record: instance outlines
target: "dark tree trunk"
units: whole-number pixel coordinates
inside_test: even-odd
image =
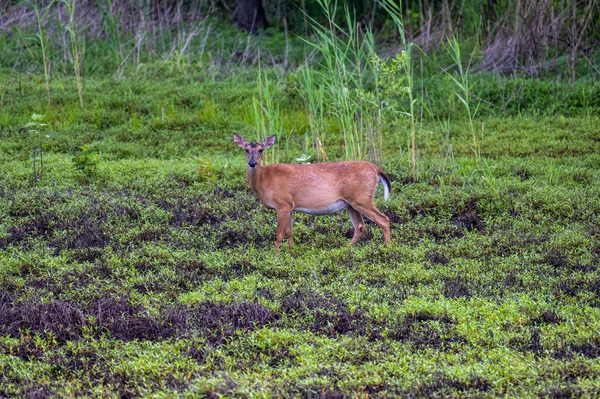
[[[261,27],[265,29],[269,26],[265,15],[265,11],[262,4],[262,0],[238,0],[237,5],[237,22],[238,28],[254,33]]]

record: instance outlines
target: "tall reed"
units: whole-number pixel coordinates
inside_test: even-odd
[[[269,79],[267,74],[262,71],[260,64],[260,57],[259,57],[258,80],[257,79],[259,93],[257,98],[255,95],[252,102],[252,116],[257,134],[257,141],[261,142],[271,135],[277,135],[277,140],[281,143],[282,123],[282,117],[278,102],[275,97],[275,91],[273,87],[273,82]],[[279,162],[279,146],[275,146],[273,150],[265,152],[263,159],[266,164]]]
[[[119,21],[120,13],[113,14],[113,0],[96,0],[98,6],[101,12],[104,25],[104,29],[107,35],[110,49],[115,59],[116,65],[120,66],[123,58],[122,54],[121,33],[119,29],[120,25]]]
[[[45,81],[45,86],[47,94],[47,103],[50,108],[50,87],[49,83],[50,79],[48,47],[48,40],[47,33],[44,26],[45,21],[48,14],[51,10],[54,4],[55,0],[52,0],[46,7],[45,11],[40,14],[39,4],[36,2],[31,6],[35,12],[38,29],[37,37],[39,41],[40,45],[41,56],[43,64]]]
[[[300,70],[299,78],[303,89],[299,91],[304,100],[308,113],[308,121],[312,142],[316,151],[317,159],[321,161],[329,161],[324,145],[326,132],[324,126],[325,98],[324,89],[314,80],[318,78],[315,73],[310,67],[306,66]],[[305,146],[307,143],[305,139]]]
[[[337,3],[329,0],[317,0],[325,15],[326,23],[322,24],[313,19],[310,20],[315,39],[305,41],[320,55],[320,65],[317,71],[303,70],[300,81],[302,93],[309,112],[309,128],[313,131],[314,147],[320,159],[328,158],[324,151],[325,142],[324,119],[329,116],[337,121],[343,142],[345,160],[359,160],[377,157],[381,152],[379,148],[379,140],[375,140],[371,130],[373,124],[367,124],[367,119],[362,117],[362,104],[357,93],[366,90],[366,86],[374,80],[373,76],[376,72],[368,60],[374,52],[372,33],[369,27],[362,31],[345,3],[343,10],[345,21],[343,27],[336,22],[332,10],[337,9]],[[381,159],[372,159],[378,163]],[[376,151],[370,151],[374,146]]]
[[[408,108],[402,112],[409,120],[410,126],[411,170],[411,177],[413,182],[416,182],[418,178],[417,171],[417,123],[415,115],[415,104],[417,100],[414,93],[414,80],[413,53],[414,44],[407,42],[404,30],[404,24],[402,16],[402,11],[400,5],[390,0],[383,0],[381,3],[382,7],[386,10],[395,23],[401,44],[405,51],[401,52],[403,60],[397,63],[399,71],[406,83],[405,89],[405,93],[408,97],[409,103]]]
[[[74,72],[76,80],[78,96],[79,96],[80,107],[84,109],[83,98],[83,87],[81,73],[81,66],[82,54],[80,46],[79,33],[75,17],[76,5],[76,0],[60,0],[64,5],[68,20],[66,25],[63,25],[64,30],[69,34],[70,40],[70,48]]]
[[[470,75],[470,67],[473,56],[472,54],[465,68],[462,63],[460,44],[458,38],[455,36],[448,40],[448,43],[442,44],[452,59],[458,70],[458,78],[446,69],[446,72],[455,84],[458,89],[455,94],[464,106],[468,116],[470,129],[472,135],[473,145],[472,150],[474,154],[477,168],[479,167],[481,155],[480,148],[477,139],[474,124],[474,119],[479,109],[480,101],[478,101],[474,110],[472,107]]]

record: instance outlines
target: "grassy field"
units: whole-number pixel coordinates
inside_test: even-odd
[[[80,105],[75,77],[58,74],[51,79],[49,105],[43,71],[14,70],[5,61],[0,74],[0,397],[232,397],[591,397],[600,395],[600,93],[597,84],[585,79],[570,85],[554,80],[510,78],[486,74],[472,76],[475,93],[483,100],[474,122],[481,157],[473,157],[471,124],[449,87],[450,82],[442,72],[416,85],[430,94],[417,128],[418,182],[411,182],[410,131],[404,122],[384,134],[382,167],[392,178],[392,196],[386,202],[380,187],[375,203],[391,220],[392,247],[384,249],[381,231],[368,221],[368,232],[354,248],[347,247],[353,232],[347,213],[323,217],[294,214],[295,248],[274,255],[276,215],[262,206],[245,183],[245,156],[232,142],[233,131],[254,139],[258,135],[252,106],[259,95],[256,64],[238,63],[231,71],[198,62],[181,69],[169,62],[149,62],[122,75],[89,71],[83,76],[83,109]],[[298,90],[298,73],[267,67],[279,113],[278,144],[271,151],[271,160],[294,163],[304,153],[318,157],[305,133],[310,122]],[[331,160],[344,159],[342,133],[335,117],[328,117],[326,151]]]

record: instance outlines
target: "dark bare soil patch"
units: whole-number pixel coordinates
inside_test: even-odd
[[[459,276],[455,278],[445,278],[443,281],[444,285],[443,290],[444,295],[449,298],[454,298],[471,297],[471,290],[469,289],[468,282],[463,278]]]
[[[536,325],[553,324],[557,324],[561,322],[561,320],[557,314],[553,311],[551,310],[547,310],[542,313],[536,318],[533,320],[533,324]]]
[[[580,355],[591,359],[595,359],[600,357],[600,340],[596,339],[592,339],[588,342],[580,343],[573,343],[565,345],[565,348],[554,352],[554,357],[558,359],[569,359],[576,355]]]
[[[0,353],[2,353],[18,357],[24,360],[30,360],[35,359],[37,360],[42,359],[48,355],[41,346],[36,345],[31,337],[28,337],[21,340],[18,345],[11,347],[0,345]]]
[[[582,281],[576,278],[566,278],[566,279],[559,281],[555,288],[555,292],[560,295],[564,295],[573,297],[578,295],[578,293],[585,289],[586,284]]]
[[[251,330],[277,321],[279,316],[262,305],[242,302],[228,304],[205,302],[189,309],[181,306],[167,307],[154,317],[150,317],[144,307],[140,305],[133,306],[126,298],[103,297],[85,306],[79,306],[75,303],[59,301],[44,303],[35,298],[23,303],[15,303],[13,297],[5,293],[0,293],[0,333],[16,337],[22,336],[25,332],[44,334],[50,332],[54,334],[59,342],[81,339],[84,326],[89,326],[92,320],[97,327],[98,335],[108,333],[113,338],[125,341],[136,340],[146,340],[155,341],[188,334],[193,331],[200,332],[213,343],[223,343],[224,339],[239,330]]]
[[[463,231],[455,226],[453,228],[451,227],[428,228],[421,230],[420,228],[418,232],[422,232],[434,238],[436,243],[443,243],[448,241],[448,240],[460,238],[464,237]]]
[[[133,241],[137,243],[144,242],[149,242],[160,241],[166,233],[163,229],[154,228],[144,230],[138,234],[134,238],[133,236]]]
[[[44,399],[49,398],[53,396],[53,393],[51,389],[45,385],[41,384],[37,384],[27,390],[26,397],[29,399]]]
[[[162,209],[170,211],[172,215],[170,220],[170,224],[175,227],[210,225],[219,225],[220,216],[214,214],[212,210],[204,205],[206,201],[202,198],[194,198],[190,196],[172,196],[167,199],[161,199],[156,201],[156,205]]]
[[[366,337],[373,340],[382,338],[381,333],[382,323],[373,319],[360,310],[353,312],[348,311],[346,304],[341,301],[331,297],[307,291],[297,290],[298,291],[288,293],[283,297],[281,311],[286,314],[297,317],[303,328],[329,336],[334,337],[340,335],[352,334]]]
[[[212,344],[217,344],[224,343],[226,337],[233,335],[237,330],[253,330],[276,322],[280,316],[264,306],[259,304],[240,302],[230,304],[226,304],[210,302],[204,302],[193,308],[188,311],[188,321],[190,328],[203,333]]]
[[[455,327],[455,322],[447,316],[439,316],[424,312],[411,315],[406,315],[403,320],[398,321],[391,326],[388,333],[388,337],[394,340],[412,343],[416,347],[424,347],[442,348],[447,346],[452,343],[458,343],[465,342],[464,338],[457,333]]]
[[[580,387],[573,385],[559,386],[561,385],[556,385],[548,388],[541,392],[539,395],[540,398],[549,399],[575,399],[585,397],[584,391]]]
[[[46,215],[39,215],[39,216],[28,222],[18,226],[12,226],[8,228],[8,236],[0,239],[0,248],[5,248],[11,244],[18,244],[29,238],[46,237],[52,233],[53,229],[50,225],[54,222],[54,218]]]
[[[28,331],[31,333],[41,333],[52,332],[60,343],[70,340],[77,339],[81,336],[83,328],[85,324],[85,317],[83,311],[72,303],[59,301],[48,303],[41,303],[37,298],[24,303],[13,303],[13,298],[1,292],[0,297],[0,332],[5,335],[16,337],[20,336],[21,331]]]
[[[451,218],[451,221],[457,226],[465,230],[470,231],[476,230],[482,232],[484,227],[483,222],[480,216],[477,211],[476,201],[472,199],[469,199],[460,211],[455,212]]]
[[[176,297],[178,292],[194,290],[201,283],[218,277],[222,277],[223,273],[216,269],[208,268],[204,263],[192,260],[186,260],[173,266],[169,265],[151,263],[145,260],[138,262],[134,265],[135,269],[146,277],[145,281],[136,284],[134,287],[137,291],[144,293],[169,293]],[[175,269],[173,276],[165,277],[160,277],[156,275],[158,269],[167,267]]]
[[[422,398],[445,397],[453,397],[458,392],[463,396],[480,395],[491,390],[491,383],[486,379],[479,376],[475,376],[463,381],[457,379],[443,374],[434,374],[430,380],[419,384],[412,388],[408,396],[411,397]]]
[[[514,175],[521,179],[523,181],[528,180],[532,175],[527,169],[521,168],[514,171]]]
[[[243,260],[232,264],[224,270],[224,277],[228,279],[232,277],[235,278],[242,278],[247,275],[252,273],[257,270],[257,267],[248,261]]]
[[[448,264],[449,262],[448,258],[442,253],[437,251],[427,252],[426,259],[429,261],[434,264]]]
[[[557,269],[563,268],[567,266],[569,261],[568,257],[559,249],[553,248],[546,252],[543,257],[541,261],[552,266]]]
[[[387,209],[382,209],[382,211],[389,219],[392,224],[406,223],[408,220],[407,218],[402,216],[397,212],[393,210]]]
[[[73,251],[70,257],[71,261],[79,263],[86,262],[93,262],[97,260],[102,258],[103,252],[101,248],[78,248]]]
[[[509,341],[509,346],[517,350],[524,352],[533,352],[536,357],[542,354],[544,348],[541,343],[540,338],[540,332],[539,328],[535,327],[530,327],[530,337],[527,339],[514,338]]]

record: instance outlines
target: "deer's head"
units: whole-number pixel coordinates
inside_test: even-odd
[[[264,150],[273,146],[276,140],[276,136],[272,135],[266,138],[264,142],[260,143],[256,142],[246,142],[244,138],[238,134],[234,134],[233,139],[236,145],[237,145],[245,150],[248,163],[248,167],[252,168],[256,168],[259,164],[261,160]]]

